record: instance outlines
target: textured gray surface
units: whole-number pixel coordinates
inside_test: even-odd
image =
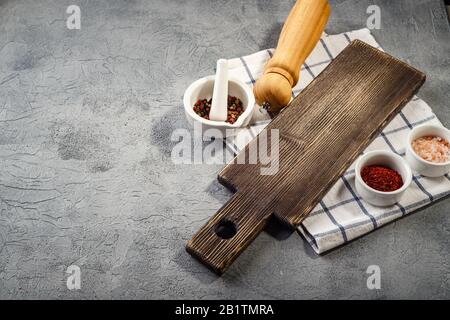
[[[220,165],[176,166],[170,160],[172,129],[188,127],[181,110],[181,96],[190,82],[211,72],[218,57],[230,58],[275,45],[280,27],[293,1],[244,1],[81,1],[24,1],[0,0],[0,298],[372,298],[450,298],[450,200],[445,200],[383,228],[321,257],[317,256],[296,233],[280,241],[264,232],[222,277],[217,277],[194,260],[184,250],[185,242],[231,195],[215,181]],[[375,37],[387,51],[407,61],[427,74],[427,81],[420,93],[446,125],[450,127],[449,60],[450,44],[449,27],[442,3],[436,0],[358,1],[331,1],[333,12],[326,32],[335,33],[365,27],[367,5],[377,4],[381,7],[382,29],[374,31]],[[382,290],[369,291],[366,287],[366,268],[372,264],[380,265],[382,274]],[[81,30],[67,30],[65,9],[71,4],[80,4],[82,17]],[[80,265],[82,276],[81,290],[69,291],[66,287],[66,268],[72,264]]]

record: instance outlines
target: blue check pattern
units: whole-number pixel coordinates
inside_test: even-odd
[[[444,197],[450,194],[450,175],[438,178],[428,178],[414,173],[413,181],[401,201],[393,206],[381,208],[372,206],[364,201],[355,191],[354,182],[354,165],[352,165],[340,178],[298,228],[298,231],[317,253],[322,253],[344,244]],[[421,99],[414,97],[374,140],[364,152],[383,149],[392,151],[400,155],[404,155],[404,144],[409,131],[414,127],[426,123],[441,124],[429,106]],[[352,40],[359,39],[377,48],[382,50],[367,28],[335,35],[324,34],[311,54],[301,68],[300,80],[292,92],[293,98],[314,79]],[[267,49],[251,55],[229,60],[230,75],[239,79],[252,86],[262,73],[265,64],[273,53],[273,49]],[[270,117],[264,109],[256,106],[251,126],[240,130],[237,136],[224,140],[224,146],[228,152],[236,154],[270,122]]]

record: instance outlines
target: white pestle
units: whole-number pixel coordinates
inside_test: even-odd
[[[228,101],[228,61],[224,59],[219,59],[217,62],[216,74],[215,77],[213,93],[211,107],[209,115],[209,119],[215,121],[227,121]]]

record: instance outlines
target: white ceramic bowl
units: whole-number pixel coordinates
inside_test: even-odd
[[[428,125],[424,124],[426,125],[417,126],[409,133],[406,144],[406,159],[413,170],[424,176],[431,177],[438,177],[444,175],[450,171],[450,160],[444,163],[435,163],[425,160],[415,153],[412,147],[412,142],[416,139],[421,137],[430,135],[433,136],[439,136],[445,139],[450,142],[450,131],[444,127],[436,125]]]
[[[368,152],[360,157],[357,161],[355,167],[355,184],[356,190],[365,201],[376,206],[390,206],[398,202],[401,198],[405,191],[409,186],[412,180],[412,172],[406,161],[400,156],[392,152],[382,150],[378,151],[374,151]],[[401,188],[391,192],[384,192],[376,190],[368,186],[363,180],[361,176],[361,169],[370,165],[381,165],[392,169],[398,172],[402,176],[403,184]]]
[[[211,75],[200,79],[192,83],[185,92],[183,99],[184,107],[186,116],[191,125],[200,124],[204,136],[213,137],[223,136],[222,137],[235,135],[236,133],[235,129],[248,125],[252,116],[255,104],[255,99],[251,88],[246,84],[239,80],[231,78],[229,79],[228,90],[228,95],[235,96],[241,100],[243,104],[244,111],[239,117],[236,122],[232,124],[225,122],[207,120],[199,116],[194,112],[193,107],[198,99],[210,99],[212,96],[215,76]],[[210,129],[217,129],[215,130],[208,130]]]

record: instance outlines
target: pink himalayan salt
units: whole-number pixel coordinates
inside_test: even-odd
[[[423,159],[431,162],[438,163],[442,163],[447,162],[450,158],[450,146],[449,142],[442,138],[437,136],[426,136],[415,139],[412,143],[412,147],[415,153]]]

